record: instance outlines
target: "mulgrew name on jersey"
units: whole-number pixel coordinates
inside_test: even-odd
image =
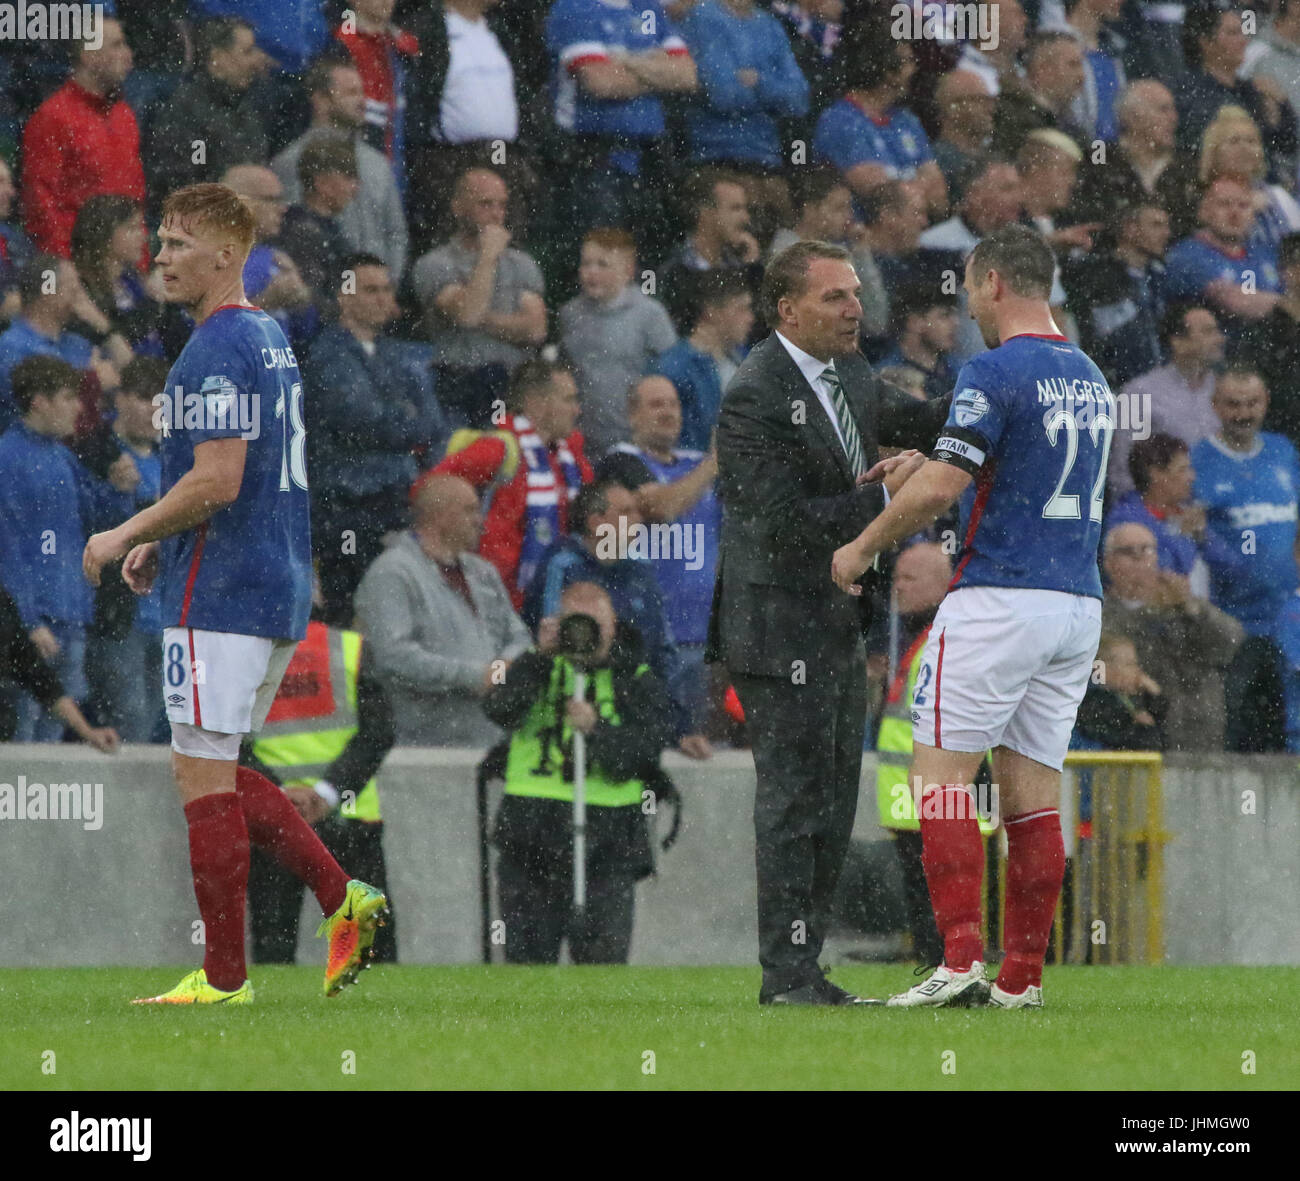
[[[153,397],[152,427],[166,437],[176,430],[221,432],[225,436],[237,430],[239,437],[250,441],[258,438],[261,430],[261,397],[257,391],[242,391],[224,374],[216,374],[205,377],[200,389],[188,391],[181,385],[172,385]],[[297,360],[291,348],[261,347],[260,353],[263,366],[268,369],[297,369]]]
[[[1116,401],[1097,365],[1064,337],[1023,334],[973,359],[962,368],[948,419],[934,447],[932,458],[960,467],[975,478],[960,498],[962,544],[951,588],[975,585],[1055,590],[1101,598],[1097,561],[1107,460],[1116,418]]]

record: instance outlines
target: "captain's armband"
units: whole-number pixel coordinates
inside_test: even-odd
[[[952,464],[974,477],[981,470],[987,459],[987,443],[978,433],[961,427],[947,426],[941,432],[930,455],[933,460]]]

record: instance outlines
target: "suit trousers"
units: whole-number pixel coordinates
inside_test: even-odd
[[[757,774],[754,814],[756,849],[758,932],[763,994],[771,995],[820,980],[819,960],[857,808],[866,717],[866,671],[863,644],[855,635],[850,652],[823,670],[810,663],[807,684],[793,684],[786,678],[735,674],[734,684],[744,710]]]

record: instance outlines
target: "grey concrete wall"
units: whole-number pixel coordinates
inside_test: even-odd
[[[103,803],[100,827],[87,830],[84,820],[0,819],[0,861],[8,886],[0,895],[0,966],[186,963],[197,958],[190,925],[198,918],[189,875],[186,826],[170,780],[168,750],[134,746],[113,759],[79,746],[0,746],[0,808],[6,784],[101,783]],[[1177,835],[1167,848],[1166,922],[1168,958],[1173,962],[1300,963],[1300,795],[1294,758],[1224,758],[1171,763],[1165,773],[1165,827]],[[664,762],[686,796],[686,822],[677,845],[661,858],[660,875],[640,885],[633,960],[642,963],[752,963],[755,954],[752,808],[753,768],[747,752],[723,752],[704,765],[669,754]],[[479,954],[477,847],[473,751],[397,750],[381,772],[387,849],[403,959],[408,962],[468,962]],[[875,824],[871,761],[866,761],[856,838],[871,841],[884,836]],[[318,915],[306,904],[302,944],[310,946]],[[1255,791],[1256,814],[1242,814],[1241,792]]]

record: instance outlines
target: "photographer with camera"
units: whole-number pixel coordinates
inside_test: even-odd
[[[510,732],[504,796],[495,825],[498,900],[506,929],[506,958],[509,963],[556,963],[565,937],[573,963],[626,963],[632,934],[636,882],[654,870],[642,802],[647,780],[657,769],[660,751],[672,738],[672,709],[667,690],[643,658],[638,633],[618,623],[609,594],[595,583],[578,582],[564,590],[558,616],[541,622],[537,650],[517,657],[502,684],[493,687],[482,703],[490,720]],[[574,906],[574,780],[584,782],[586,806],[585,905],[579,913]]]

